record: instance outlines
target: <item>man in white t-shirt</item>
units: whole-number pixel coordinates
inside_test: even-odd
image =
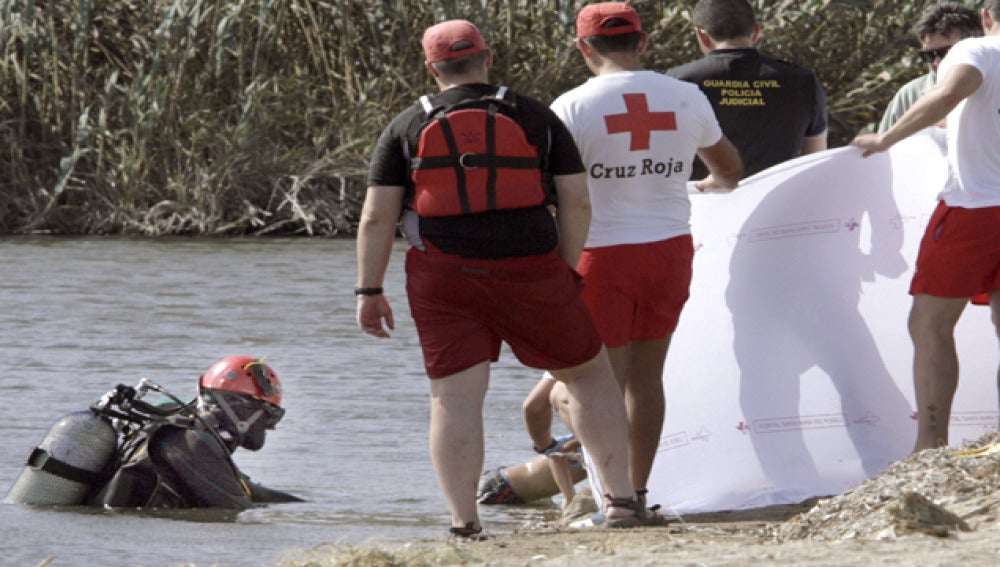
[[[738,151],[723,135],[709,101],[696,86],[643,68],[640,59],[648,41],[636,12],[627,2],[606,2],[586,6],[578,13],[576,46],[594,77],[559,97],[551,106],[577,142],[586,168],[593,213],[585,248],[577,267],[585,282],[583,295],[603,341],[607,346],[615,373],[625,393],[630,426],[629,473],[640,498],[645,501],[646,486],[661,435],[664,407],[662,376],[667,348],[688,295],[693,257],[687,184],[696,153],[708,167],[711,174],[696,185],[702,190],[715,187],[734,188],[743,173]]]
[[[852,143],[862,148],[864,157],[886,150],[897,142],[946,118],[950,177],[923,238],[910,291],[914,298],[908,324],[914,347],[914,380],[918,417],[918,433],[914,452],[947,444],[952,401],[957,388],[959,372],[953,331],[967,303],[988,297],[995,326],[1000,324],[1000,143],[1000,0],[986,0],[980,14],[986,37],[965,39],[952,46],[938,68],[938,84],[916,102],[887,133],[859,135]]]

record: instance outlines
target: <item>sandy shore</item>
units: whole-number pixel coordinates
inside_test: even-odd
[[[567,565],[706,565],[719,566],[752,565],[853,566],[894,565],[910,567],[969,565],[996,565],[1000,558],[1000,527],[941,538],[924,534],[913,534],[885,541],[858,540],[836,541],[795,541],[776,543],[759,535],[759,529],[742,525],[690,524],[683,527],[651,528],[617,531],[598,530],[504,535],[481,542],[431,544],[425,541],[392,548],[339,547],[321,548],[291,558],[282,566],[387,565],[490,565],[501,566],[524,565],[550,566]]]
[[[924,451],[892,465],[884,472],[844,494],[795,505],[752,510],[686,516],[665,527],[622,530],[564,528],[559,525],[529,527],[517,533],[493,536],[483,541],[416,540],[401,546],[331,546],[291,553],[281,565],[285,567],[363,566],[368,565],[608,565],[765,565],[844,566],[895,565],[909,567],[1000,564],[1000,443],[994,432],[962,452],[946,448]]]

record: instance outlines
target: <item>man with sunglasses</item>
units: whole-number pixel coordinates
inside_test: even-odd
[[[902,116],[911,105],[935,84],[938,65],[954,44],[965,38],[982,36],[982,28],[979,16],[976,11],[956,2],[944,2],[928,7],[914,27],[913,32],[921,43],[917,55],[929,68],[927,73],[908,82],[894,95],[885,112],[878,128],[878,133],[884,133]]]
[[[980,15],[985,37],[967,38],[955,44],[940,64],[938,82],[885,133],[863,133],[851,142],[862,149],[864,157],[890,149],[895,143],[946,119],[948,179],[938,196],[939,201],[921,241],[910,289],[913,301],[907,325],[914,347],[914,382],[917,411],[917,437],[913,452],[948,445],[952,403],[960,380],[954,330],[968,303],[989,303],[994,324],[1000,331],[1000,150],[1000,0],[985,0]]]
[[[199,398],[187,404],[177,403],[162,415],[128,428],[121,441],[111,479],[88,499],[90,503],[107,507],[154,508],[221,508],[241,510],[265,503],[302,501],[299,497],[254,483],[236,467],[231,455],[239,446],[255,452],[263,447],[267,430],[275,427],[285,413],[281,406],[281,384],[273,369],[261,360],[246,356],[229,356],[215,363],[199,378]]]

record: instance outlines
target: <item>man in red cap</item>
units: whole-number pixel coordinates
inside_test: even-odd
[[[696,154],[707,164],[714,180],[699,181],[699,189],[715,186],[735,188],[742,172],[742,163],[735,148],[722,133],[708,100],[695,86],[643,68],[641,57],[648,42],[637,13],[628,3],[610,2],[587,5],[578,13],[576,46],[594,77],[559,97],[552,106],[578,144],[586,169],[593,214],[589,235],[577,268],[585,283],[583,296],[608,351],[616,375],[625,394],[630,428],[630,478],[644,504],[646,487],[660,440],[664,416],[663,370],[669,343],[688,295],[694,250],[689,226],[690,208],[687,186]]]
[[[549,371],[566,384],[577,435],[595,457],[610,503],[607,513],[611,527],[640,525],[642,513],[627,475],[627,425],[625,408],[603,346],[579,294],[579,278],[573,270],[588,230],[590,207],[580,154],[562,123],[542,102],[487,83],[492,56],[476,26],[465,20],[450,20],[428,28],[422,39],[427,68],[441,90],[398,114],[381,135],[373,154],[357,242],[359,270],[357,320],[364,332],[384,339],[394,327],[394,316],[382,288],[398,223],[411,244],[406,257],[407,295],[420,340],[431,392],[430,451],[435,470],[452,513],[452,535],[473,538],[482,531],[475,496],[484,454],[482,411],[492,362],[497,361],[503,341],[524,365]]]

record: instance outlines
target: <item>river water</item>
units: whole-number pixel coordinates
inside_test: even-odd
[[[66,507],[59,509],[0,504],[0,565],[36,565],[51,557],[53,566],[275,565],[286,555],[328,544],[396,543],[417,538],[444,540],[450,519],[427,454],[428,387],[403,287],[403,242],[396,247],[385,287],[397,315],[394,337],[382,341],[362,334],[355,324],[355,242],[323,239],[140,239],[19,237],[0,239],[0,361],[0,395],[7,410],[0,424],[0,490],[4,496],[15,481],[28,454],[62,415],[83,409],[119,383],[133,385],[146,376],[183,399],[195,396],[197,377],[215,361],[232,353],[266,357],[283,382],[286,415],[260,452],[237,451],[236,464],[255,481],[302,496],[307,502],[252,509],[239,514],[159,513]],[[540,376],[505,352],[495,366],[485,414],[486,467],[517,463],[534,455],[520,416],[520,402]],[[553,507],[482,509],[483,520],[489,532],[505,534],[525,522],[554,515]]]

